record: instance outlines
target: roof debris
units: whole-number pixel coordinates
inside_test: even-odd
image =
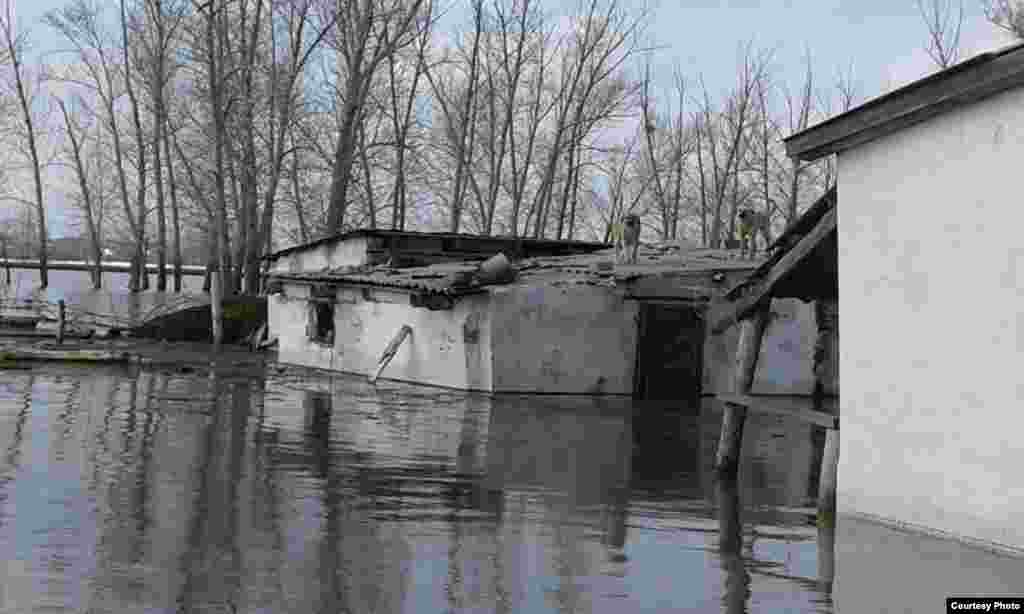
[[[636,264],[616,264],[613,248],[580,255],[536,257],[522,260],[506,268],[496,258],[509,262],[501,253],[485,263],[473,262],[445,263],[406,268],[394,268],[384,265],[350,266],[299,273],[271,272],[268,276],[273,280],[287,280],[394,288],[454,296],[483,292],[489,285],[502,284],[533,285],[537,284],[566,283],[606,286],[626,285],[640,279],[704,276],[717,283],[729,272],[745,272],[754,270],[764,259],[742,259],[738,250],[702,248],[680,249],[678,244],[649,245],[641,244],[641,261]],[[481,274],[489,268],[488,263],[492,264],[490,277]]]

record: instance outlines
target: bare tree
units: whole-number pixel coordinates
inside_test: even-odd
[[[82,150],[82,137],[83,129],[69,111],[64,100],[57,98],[57,102],[62,114],[70,147],[70,152],[79,188],[80,205],[86,224],[92,254],[93,268],[90,272],[94,289],[100,289],[102,285],[102,260],[103,256],[101,238],[102,212],[94,201],[89,178]]]
[[[788,123],[787,127],[790,134],[798,133],[808,128],[814,107],[814,76],[811,56],[809,50],[805,53],[805,72],[803,82],[797,95],[785,91],[785,103]],[[789,180],[786,216],[787,224],[792,224],[797,218],[801,176],[809,164],[794,157],[790,159]]]
[[[163,133],[166,128],[168,85],[172,77],[172,55],[178,39],[177,32],[184,19],[186,4],[183,0],[142,0],[142,16],[133,33],[140,48],[141,61],[140,74],[148,92],[152,117],[153,138],[152,149],[153,162],[152,169],[156,196],[157,232],[157,291],[167,290],[167,237],[164,171],[162,161],[162,149],[167,147]],[[180,243],[175,239],[175,275],[180,277]],[[175,229],[176,237],[180,230]]]
[[[204,60],[207,102],[213,126],[212,142],[214,153],[214,190],[212,206],[212,217],[214,222],[212,230],[213,265],[210,276],[212,332],[215,351],[219,351],[223,342],[222,304],[224,289],[224,276],[230,273],[230,265],[228,260],[226,179],[227,163],[225,150],[227,146],[227,120],[225,70],[227,48],[226,0],[209,0],[203,4],[195,6],[203,18],[202,31],[196,33],[194,44],[198,53]]]
[[[716,111],[706,87],[704,87],[700,124],[700,144],[698,148],[698,162],[701,176],[704,207],[711,216],[709,243],[711,247],[718,247],[723,237],[723,224],[728,220],[731,237],[736,213],[747,190],[741,190],[740,169],[751,139],[750,130],[756,123],[757,94],[762,80],[766,78],[770,52],[754,53],[752,43],[746,43],[742,50],[736,85],[721,111]],[[727,205],[729,209],[727,217],[723,217]]]
[[[344,68],[344,74],[339,77],[339,93],[343,101],[341,124],[337,138],[331,176],[331,187],[329,201],[329,231],[338,232],[343,228],[348,204],[348,190],[353,178],[353,170],[358,139],[358,127],[363,118],[365,105],[375,76],[382,61],[399,49],[416,40],[414,24],[423,19],[422,10],[425,0],[357,0],[334,3],[327,0],[331,7],[330,14],[340,14],[335,23],[335,36],[328,40],[339,54]]]
[[[40,265],[40,286],[43,290],[48,287],[48,235],[41,174],[41,163],[37,141],[38,136],[33,114],[33,106],[34,102],[25,71],[25,65],[28,40],[26,31],[18,31],[12,3],[6,0],[0,14],[0,32],[8,61],[11,66],[23,128],[22,137],[27,148],[33,178],[34,192],[34,203],[38,224],[38,253]]]
[[[102,28],[103,18],[98,7],[83,0],[74,0],[61,10],[48,12],[44,21],[74,47],[76,58],[75,64],[84,75],[71,71],[58,77],[64,83],[82,88],[96,98],[102,109],[101,121],[106,127],[111,139],[110,143],[114,158],[114,168],[125,221],[133,241],[140,246],[144,240],[144,232],[139,228],[138,217],[132,206],[126,160],[131,154],[130,147],[123,138],[119,112],[120,100],[125,91],[123,73],[118,70],[115,40]],[[129,285],[132,289],[140,289],[143,283],[139,276],[143,273],[134,257]],[[136,168],[145,168],[145,161],[136,162]],[[145,156],[145,150],[135,151],[137,156]],[[144,201],[138,201],[135,208],[144,207]]]
[[[960,54],[960,37],[964,17],[963,0],[917,0],[917,6],[922,20],[928,31],[928,41],[925,48],[932,60],[939,68],[944,69],[956,63]]]
[[[573,148],[586,133],[578,130],[579,124],[588,123],[592,127],[599,119],[613,117],[622,109],[622,103],[633,94],[621,78],[620,69],[636,54],[643,51],[642,42],[648,15],[645,9],[634,14],[616,0],[587,0],[574,29],[569,35],[570,47],[563,55],[555,98],[556,110],[551,141],[546,160],[541,168],[540,185],[533,200],[531,211],[534,215],[533,237],[543,237],[549,216],[557,170],[563,147]],[[602,100],[602,105],[594,105],[595,100]]]
[[[982,0],[983,9],[986,17],[990,22],[1019,38],[1024,38],[1024,5],[1018,0]]]

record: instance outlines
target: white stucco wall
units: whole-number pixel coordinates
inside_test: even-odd
[[[280,257],[273,263],[272,272],[313,272],[322,270],[326,268],[337,268],[343,266],[360,266],[367,263],[367,237],[354,237],[344,241],[330,242],[311,248],[298,250]]]
[[[549,285],[496,287],[492,291],[494,302],[493,336],[494,352],[494,390],[499,391],[612,394],[632,394],[637,341],[638,302],[624,299],[623,293],[606,288],[587,285]]]
[[[492,387],[490,327],[490,315],[487,295],[465,297],[456,303],[454,309],[433,311],[410,306],[408,293],[378,289],[367,290],[344,288],[338,291],[335,309],[335,336],[333,348],[308,340],[306,332],[308,317],[308,290],[298,284],[288,284],[284,295],[276,294],[269,297],[270,335],[279,338],[279,360],[287,363],[368,375],[375,371],[377,362],[387,345],[404,324],[408,324],[414,331],[403,343],[381,376],[389,379],[472,390],[490,391]]]
[[[626,395],[633,393],[637,346],[639,301],[625,299],[619,290],[580,284],[516,285],[493,287],[490,294],[461,298],[450,312],[411,307],[407,293],[377,289],[369,291],[370,301],[359,288],[338,291],[335,318],[335,341],[332,348],[307,340],[308,288],[298,284],[285,284],[285,299],[278,293],[268,298],[270,336],[279,339],[279,358],[282,362],[362,374],[372,373],[385,346],[404,323],[414,330],[382,375],[390,379],[493,392],[527,392]],[[772,301],[773,318],[767,327],[752,392],[772,394],[810,394],[813,389],[813,349],[816,331],[812,304],[790,299]],[[730,391],[737,334],[735,326],[721,335],[706,337],[704,350],[703,394]]]
[[[1021,240],[1020,162],[1024,157],[1024,89],[1017,89],[946,114],[839,155],[841,199],[839,257],[841,364],[844,382],[838,494],[839,512],[863,513],[968,537],[1024,548],[1024,471],[1024,450],[1016,437],[1024,420],[1019,413],[1024,388],[1018,365],[1024,352],[1024,244]]]

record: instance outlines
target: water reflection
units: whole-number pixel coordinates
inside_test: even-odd
[[[1,374],[0,399],[0,544],[10,556],[0,595],[0,611],[221,612],[621,612],[671,610],[720,612],[807,610],[827,604],[835,558],[819,556],[816,543],[830,543],[816,534],[804,506],[815,452],[809,427],[768,419],[752,419],[739,483],[720,484],[710,478],[720,413],[715,407],[657,408],[620,401],[472,395],[298,372],[249,379],[218,371],[186,375],[134,369],[49,368]]]

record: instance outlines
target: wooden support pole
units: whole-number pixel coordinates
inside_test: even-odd
[[[826,528],[835,528],[837,472],[840,441],[838,429],[827,429],[826,438],[819,481],[818,508],[817,518],[819,527]]]
[[[58,319],[56,335],[56,341],[58,345],[62,343],[64,338],[66,319],[66,308],[65,301],[62,299],[58,301]]]
[[[378,362],[378,365],[375,372],[369,379],[370,383],[375,383],[383,371],[397,352],[397,351],[406,338],[412,331],[411,327],[404,324],[396,335],[387,346]]]
[[[832,592],[835,574],[835,527],[818,528],[818,537],[817,541],[818,549],[818,579],[820,590],[827,594]]]
[[[770,304],[766,302],[749,317],[741,321],[739,340],[737,346],[732,387],[735,394],[748,394],[753,381],[762,339],[770,313]],[[726,402],[723,411],[723,418],[719,443],[716,456],[716,470],[720,478],[735,478],[737,473],[742,442],[742,438],[747,409],[743,405]]]
[[[834,299],[816,301],[815,308],[818,332],[814,358],[815,390],[816,396],[820,399],[823,395],[838,396],[839,392],[838,310],[838,302]],[[838,463],[840,444],[840,434],[837,421],[837,428],[827,428],[826,438],[820,474],[817,518],[819,527],[826,529],[834,529],[835,525]]]

